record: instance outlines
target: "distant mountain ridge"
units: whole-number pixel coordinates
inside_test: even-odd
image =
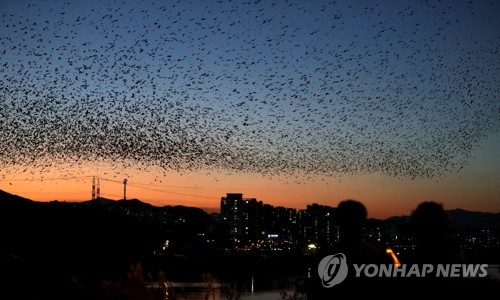
[[[450,218],[451,222],[451,226],[457,229],[462,230],[489,229],[500,230],[500,213],[483,212],[469,211],[458,208],[456,209],[446,211]],[[384,220],[387,221],[395,221],[400,222],[409,223],[410,219],[410,216],[392,216]]]
[[[116,201],[116,200],[109,199],[105,198],[98,198],[95,200],[89,200],[81,202],[82,204],[89,205],[96,205],[96,204],[100,206],[103,205],[107,205]]]
[[[199,230],[210,229],[213,225],[213,220],[204,210],[195,207],[179,206],[154,206],[136,199],[116,200],[101,198],[79,202],[52,201],[48,202],[41,202],[32,200],[0,190],[0,209],[14,209],[18,210],[23,208],[30,209],[37,208],[53,211],[57,211],[58,208],[87,211],[90,209],[97,209],[118,216],[123,216],[135,221],[151,224],[155,223],[164,226],[176,226],[180,224],[184,224],[184,226],[191,226]]]
[[[0,204],[4,205],[8,204],[9,205],[14,205],[22,203],[23,204],[27,204],[33,202],[35,202],[31,200],[17,195],[11,194],[0,189]]]
[[[168,254],[177,257],[198,256],[205,255],[209,249],[206,240],[214,231],[215,223],[206,212],[198,208],[175,206],[157,207],[136,199],[122,200],[98,199],[97,201],[71,202],[58,201],[38,202],[0,190],[0,270],[2,280],[17,273],[21,282],[33,274],[37,277],[35,281],[45,280],[50,272],[52,278],[39,286],[44,287],[60,280],[68,281],[73,275],[88,278],[119,278],[118,274],[125,274],[130,266],[139,262],[149,263],[154,260],[162,261],[164,255]]]
[[[170,240],[170,250],[179,253],[186,253],[190,250],[189,246],[203,236],[211,234],[215,227],[215,223],[207,213],[200,208],[180,206],[169,206],[157,207],[137,199],[123,200],[98,199],[94,201],[72,202],[58,201],[38,202],[0,190],[0,228],[5,229],[0,236],[0,252],[13,253],[22,257],[30,257],[39,261],[46,258],[60,259],[60,256],[71,257],[75,263],[85,257],[90,257],[100,263],[122,259],[131,260],[148,255],[161,248],[166,240]]]
[[[191,208],[196,210],[200,209],[195,207],[182,206],[178,205],[174,206],[169,205],[163,206],[155,206],[151,204],[147,203],[135,198],[131,199],[123,200],[116,200],[105,198],[98,198],[94,200],[87,200],[78,202],[76,201],[62,201],[56,200],[45,202],[32,200],[24,197],[9,193],[0,189],[0,204],[19,205],[30,205],[39,204],[58,203],[62,203],[78,205],[93,206],[106,206],[110,205],[115,206],[126,206],[130,208],[151,209],[160,209],[164,208],[181,207]]]
[[[76,205],[108,207],[109,210],[116,211],[123,209],[129,209],[143,212],[147,211],[152,215],[158,212],[163,215],[174,215],[178,218],[179,213],[181,218],[196,219],[200,218],[209,223],[210,216],[206,212],[199,208],[182,206],[168,206],[158,207],[141,201],[137,199],[121,200],[114,200],[105,198],[101,198],[79,202],[61,202],[57,201],[47,202],[38,202],[0,190],[0,205],[10,207],[32,205],[42,205],[48,203],[63,203]],[[500,230],[500,213],[468,211],[463,209],[458,208],[451,210],[447,210],[454,228],[461,230],[467,229],[471,230],[483,228],[488,229]],[[382,221],[402,222],[408,223],[410,216],[393,216]]]

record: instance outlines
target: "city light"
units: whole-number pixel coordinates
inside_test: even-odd
[[[393,251],[392,249],[388,248],[386,249],[386,253],[390,254],[392,259],[393,259],[393,262],[396,267],[400,267],[401,266],[401,262],[400,264],[399,260],[396,255]]]

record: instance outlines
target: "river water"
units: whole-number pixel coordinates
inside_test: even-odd
[[[156,261],[156,267],[165,271],[165,277],[175,295],[172,299],[178,299],[243,300],[283,300],[281,293],[285,292],[289,295],[301,290],[307,278],[307,272],[306,261],[293,258],[276,258],[268,259],[260,258],[239,258],[224,258],[220,260],[207,262],[203,261],[178,260],[171,258],[161,261]],[[212,282],[213,289],[207,289],[207,282]],[[305,300],[306,298],[297,297],[293,300]]]
[[[167,284],[169,293],[167,299],[175,300],[186,299],[196,300],[200,299],[207,300],[237,300],[277,300],[288,299],[295,293],[297,297],[293,300],[303,300],[307,299],[296,291],[300,285],[302,277],[298,276],[284,276],[277,278],[272,278],[265,276],[250,276],[246,278],[239,278],[231,282],[226,279],[223,283],[214,277],[211,282],[189,282],[167,281]],[[149,287],[157,287],[160,283],[150,283]]]

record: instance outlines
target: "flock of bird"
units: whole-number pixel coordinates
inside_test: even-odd
[[[79,1],[48,1],[4,1],[0,10],[0,167],[18,172],[29,166],[54,169],[63,161],[85,162],[110,161],[117,166],[129,165],[136,168],[161,167],[165,172],[207,170],[247,172],[275,175],[296,176],[300,174],[338,176],[377,173],[398,177],[430,178],[458,171],[468,163],[472,153],[488,135],[498,132],[500,127],[499,72],[500,26],[498,1],[447,1],[378,2],[374,1],[221,1]]]

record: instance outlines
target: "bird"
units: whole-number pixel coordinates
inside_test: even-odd
[[[437,3],[432,10],[425,2],[395,3],[391,6],[343,1],[316,3],[264,1],[165,4],[125,2],[119,5],[116,1],[89,5],[70,3],[22,7],[7,5],[2,11],[0,45],[0,105],[0,167],[13,173],[28,171],[27,166],[38,166],[42,169],[63,168],[61,162],[110,161],[118,168],[148,164],[162,167],[163,171],[188,172],[205,169],[231,172],[235,170],[297,179],[297,174],[337,177],[376,173],[401,178],[438,178],[463,168],[484,139],[499,130],[498,35],[491,29],[476,35],[474,29],[499,28],[494,14],[499,5],[493,2],[490,9],[471,8],[468,14],[460,10],[460,4],[449,7]]]

